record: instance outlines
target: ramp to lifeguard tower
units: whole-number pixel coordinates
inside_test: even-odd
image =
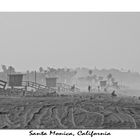
[[[30,87],[35,89],[36,90],[44,91],[49,92],[55,92],[55,89],[49,87],[41,84],[30,81],[23,81],[22,84],[24,87]]]
[[[56,87],[49,87],[46,85],[44,85],[37,83],[29,81],[24,81],[23,84],[24,87],[30,87],[35,89],[36,90],[40,91],[53,92],[80,92],[80,89],[76,87],[75,87],[73,91],[71,88],[71,86],[63,83],[58,83],[57,82]]]
[[[5,88],[7,84],[7,82],[2,80],[0,80],[0,88],[5,89]]]

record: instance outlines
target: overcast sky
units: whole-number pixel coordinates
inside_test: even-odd
[[[140,13],[0,13],[0,64],[12,65],[19,71],[32,70],[37,69],[41,66],[45,68],[49,66],[58,67],[70,67],[74,68],[79,67],[85,67],[94,68],[95,66],[98,68],[122,68],[134,70],[140,72]]]

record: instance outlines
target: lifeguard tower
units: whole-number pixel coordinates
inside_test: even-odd
[[[100,85],[102,91],[103,89],[106,93],[107,89],[107,81],[106,80],[102,80],[101,82],[100,80]]]
[[[46,77],[46,86],[49,87],[47,88],[52,90],[55,91],[51,93],[53,93],[57,91],[57,77]]]
[[[53,77],[49,78],[46,78],[46,83],[47,87],[52,88],[56,88],[57,84],[57,77]]]
[[[11,91],[15,90],[14,91],[14,92],[18,92],[17,93],[22,91],[25,90],[25,87],[23,87],[23,76],[26,74],[19,73],[15,73],[13,74],[9,74],[8,77],[8,86],[11,87]]]
[[[107,81],[105,79],[104,81],[100,81],[100,87],[103,88],[107,86]]]
[[[18,87],[22,87],[23,75],[25,74],[9,74],[8,77],[8,84],[11,88]]]

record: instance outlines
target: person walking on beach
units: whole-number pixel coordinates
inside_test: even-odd
[[[88,92],[92,91],[91,90],[91,86],[89,84],[88,88]]]
[[[71,87],[71,91],[74,92],[75,90],[75,85],[74,85]]]

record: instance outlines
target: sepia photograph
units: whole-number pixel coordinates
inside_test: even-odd
[[[77,130],[100,129],[104,130],[108,129],[112,130],[117,129],[140,129],[140,43],[140,12],[0,12],[0,129],[24,129],[28,130],[32,129],[61,130]]]

